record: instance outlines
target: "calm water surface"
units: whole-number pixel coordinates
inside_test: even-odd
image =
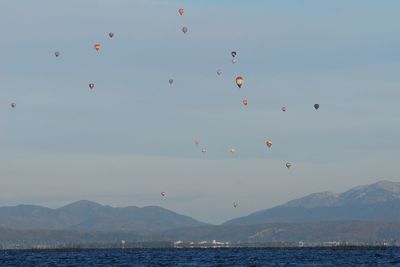
[[[343,249],[321,248],[282,249],[260,248],[226,248],[224,249],[134,249],[84,250],[68,252],[42,251],[0,251],[0,266],[121,266],[400,266],[400,248],[366,249]]]

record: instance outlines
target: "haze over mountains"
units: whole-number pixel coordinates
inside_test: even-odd
[[[180,240],[195,241],[216,239],[237,242],[257,242],[306,240],[310,242],[336,240],[364,241],[393,239],[400,240],[400,183],[382,181],[374,184],[356,187],[340,194],[328,192],[316,193],[286,203],[280,206],[256,212],[249,215],[231,220],[221,225],[210,225],[160,207],[152,206],[140,208],[136,207],[115,208],[88,201],[79,201],[57,209],[51,209],[38,206],[24,205],[0,208],[0,243],[16,240],[33,243],[33,240],[46,240],[50,242],[65,240],[72,242],[116,241],[122,238],[144,241],[167,241]]]

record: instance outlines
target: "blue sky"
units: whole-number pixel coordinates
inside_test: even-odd
[[[0,128],[0,183],[0,204],[5,205],[32,203],[55,207],[80,199],[89,199],[112,205],[160,205],[205,221],[216,223],[288,201],[293,198],[317,191],[342,191],[352,186],[384,179],[398,181],[400,107],[397,103],[400,93],[398,17],[399,3],[395,1],[221,1],[126,0],[110,1],[59,1],[41,0],[33,2],[4,0],[0,2]],[[240,91],[233,81],[237,75],[245,76],[245,85]],[[238,63],[234,66],[231,62],[230,51],[238,51]],[[273,142],[273,150],[267,152],[264,142],[270,138]],[[182,18],[176,11],[182,6],[187,11]],[[102,44],[102,51],[96,52],[93,47],[96,42]],[[240,201],[240,209],[232,209],[232,201]],[[161,190],[169,193],[165,200],[158,197]],[[288,160],[294,164],[289,172],[284,166]],[[90,82],[97,84],[94,91],[87,89]],[[195,138],[202,140],[198,148],[192,143]],[[209,151],[205,157],[199,150],[204,146]],[[190,29],[185,36],[181,31],[183,25]],[[229,147],[237,148],[235,156],[229,153]],[[245,97],[250,101],[246,108],[241,103]],[[61,54],[58,59],[52,55],[57,49]],[[321,107],[317,112],[312,108],[318,102]],[[289,110],[285,113],[279,112],[282,105]],[[113,40],[106,35],[111,31],[115,33]],[[216,69],[222,69],[221,78],[216,75]],[[14,110],[9,105],[14,101],[18,104]],[[173,87],[167,83],[172,77]]]

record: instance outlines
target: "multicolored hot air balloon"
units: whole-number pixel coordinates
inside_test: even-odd
[[[185,35],[188,31],[188,28],[187,27],[183,27],[182,30],[182,31]]]
[[[89,87],[91,90],[94,89],[95,85],[94,83],[89,83]]]
[[[238,76],[238,78],[237,76],[235,80],[237,85],[240,89],[243,85],[244,83],[244,78],[240,76]]]
[[[270,140],[266,141],[266,144],[268,148],[271,148],[272,146],[272,142],[273,141]]]
[[[184,8],[180,8],[179,7],[178,12],[181,16],[183,15],[185,11]]]
[[[243,102],[243,105],[247,106],[248,105],[248,101],[249,100],[245,99],[241,102]]]
[[[101,49],[101,45],[99,44],[95,44],[94,47],[96,50],[97,51],[99,51]]]
[[[316,110],[318,110],[320,106],[319,104],[314,104],[315,111]]]
[[[12,108],[15,108],[16,107],[16,103],[14,102],[12,102],[11,105]]]
[[[114,33],[112,32],[111,32],[108,34],[110,38],[113,38],[114,37]]]
[[[287,111],[286,107],[282,107],[281,110],[282,112],[286,112]]]
[[[287,169],[290,169],[292,165],[292,163],[288,162],[286,164]]]
[[[60,56],[60,52],[59,51],[55,51],[54,54],[57,58],[58,57]]]

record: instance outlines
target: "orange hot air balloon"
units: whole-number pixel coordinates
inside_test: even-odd
[[[183,15],[185,11],[184,10],[183,8],[179,8],[179,10],[178,11],[181,16]]]
[[[244,82],[244,81],[243,77],[239,76],[236,78],[236,83],[239,88],[241,88],[243,86]]]
[[[246,99],[245,100],[244,98],[243,103],[246,107],[248,104],[248,100]]]
[[[266,144],[268,148],[271,148],[272,146],[272,142],[273,141],[270,140],[266,141]]]
[[[98,51],[101,49],[101,45],[99,44],[95,44],[94,46],[97,52]]]

